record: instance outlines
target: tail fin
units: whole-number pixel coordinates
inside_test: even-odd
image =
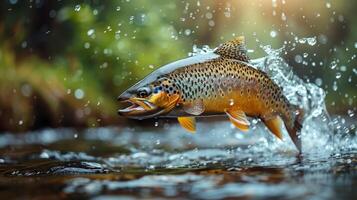
[[[284,123],[286,128],[288,132],[290,137],[295,145],[301,154],[302,146],[301,141],[301,137],[300,133],[301,133],[303,119],[304,111],[297,106],[293,105],[291,105],[290,108],[291,118],[284,118]]]

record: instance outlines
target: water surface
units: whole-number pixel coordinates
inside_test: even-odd
[[[207,199],[216,199],[234,197],[258,199],[331,199],[356,197],[357,163],[357,151],[336,149],[331,152],[305,152],[303,157],[298,157],[293,145],[289,140],[282,142],[278,141],[269,133],[261,135],[253,133],[243,133],[231,128],[228,122],[206,123],[204,119],[198,126],[204,130],[194,135],[188,134],[176,125],[163,123],[159,127],[117,128],[101,128],[78,131],[69,129],[53,130],[46,130],[19,135],[5,134],[0,136],[1,143],[0,154],[1,170],[0,183],[0,196],[5,197],[84,198],[105,199],[119,195],[129,199],[142,198],[175,197]],[[216,131],[223,127],[225,132]]]

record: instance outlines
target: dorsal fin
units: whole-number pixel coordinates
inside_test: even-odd
[[[240,36],[230,41],[228,41],[220,45],[215,51],[215,53],[220,55],[223,57],[234,59],[246,62],[249,62],[249,58],[247,55],[247,51],[245,46],[244,37],[242,36]]]

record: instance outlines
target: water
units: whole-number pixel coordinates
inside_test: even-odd
[[[264,198],[269,199],[281,198],[298,199],[317,199],[345,197],[351,198],[356,195],[354,188],[357,175],[356,171],[357,151],[352,149],[348,150],[337,150],[331,153],[319,152],[307,153],[301,158],[297,157],[292,145],[287,148],[265,148],[267,141],[263,138],[271,136],[267,133],[261,132],[262,136],[256,133],[242,133],[230,128],[229,123],[224,121],[212,123],[211,121],[201,120],[199,126],[202,131],[194,135],[186,133],[179,127],[173,124],[168,127],[104,128],[91,129],[80,132],[68,129],[56,130],[47,130],[19,135],[7,134],[1,135],[1,158],[0,195],[11,197],[57,197],[60,193],[61,197],[85,198],[89,197],[99,199],[115,195],[123,195],[129,197],[155,198],[160,197],[178,197],[208,199],[231,197],[251,198],[256,199]],[[73,138],[77,133],[79,138]]]
[[[257,120],[251,119],[252,125],[250,132],[244,133],[231,126],[226,118],[211,119],[198,119],[197,134],[188,134],[175,121],[161,120],[150,123],[132,123],[127,127],[118,127],[96,128],[78,131],[70,129],[45,130],[16,135],[9,133],[0,134],[0,196],[10,198],[77,198],[110,199],[120,195],[125,199],[146,198],[181,198],[214,199],[232,198],[251,199],[355,199],[357,195],[356,188],[357,172],[357,145],[355,121],[348,117],[334,116],[330,117],[326,110],[324,100],[325,94],[323,90],[313,83],[306,83],[294,74],[291,69],[279,55],[284,49],[274,50],[267,46],[262,46],[268,56],[251,61],[256,67],[268,73],[283,89],[284,93],[291,102],[304,108],[306,113],[302,132],[303,156],[298,156],[294,146],[285,131],[283,141],[278,140]],[[191,55],[212,51],[208,46],[203,49],[194,49]]]

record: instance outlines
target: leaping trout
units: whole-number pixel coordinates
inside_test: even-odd
[[[190,132],[196,132],[196,124],[195,117],[202,116],[227,115],[231,123],[240,130],[245,131],[249,129],[250,123],[247,119],[247,116],[260,119],[275,136],[282,140],[281,120],[282,120],[293,142],[301,153],[301,146],[300,131],[302,127],[302,122],[303,112],[297,106],[290,104],[286,97],[282,94],[282,89],[264,72],[257,69],[252,66],[246,50],[243,37],[238,37],[219,46],[212,52],[194,56],[174,62],[168,64],[158,69],[133,86],[128,89],[119,96],[118,100],[122,102],[128,102],[132,105],[117,112],[122,116],[135,119],[141,119],[163,117],[176,117],[181,126]]]

